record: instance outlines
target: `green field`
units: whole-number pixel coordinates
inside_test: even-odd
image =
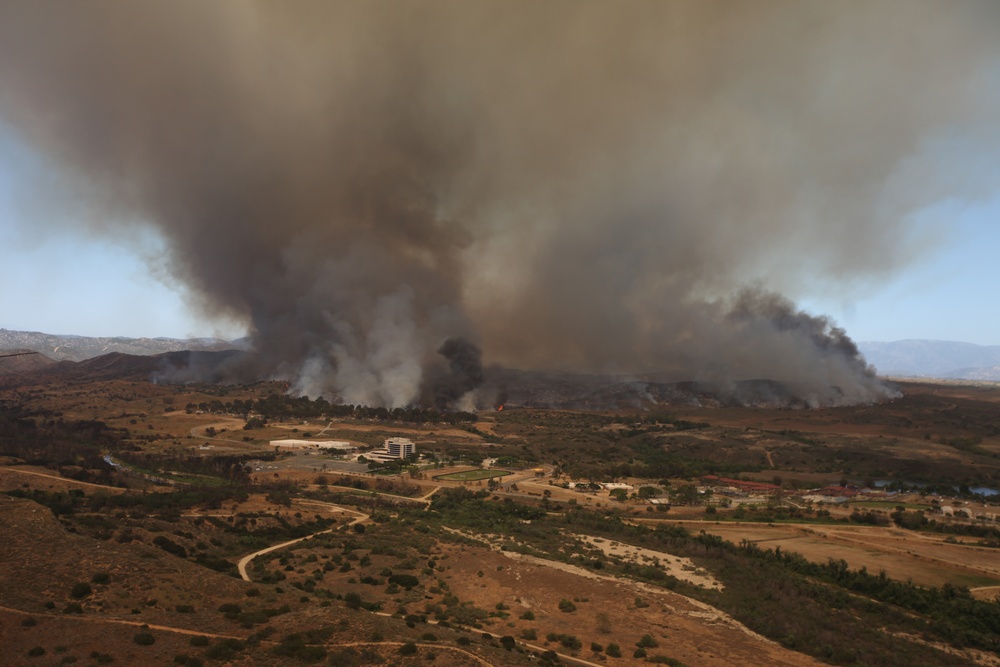
[[[434,479],[445,481],[476,481],[505,476],[513,473],[509,471],[499,470],[478,469],[474,470],[450,473],[435,476]]]
[[[849,506],[853,508],[892,510],[901,506],[906,509],[917,510],[929,510],[933,508],[930,504],[922,503],[901,502],[893,501],[850,501]]]

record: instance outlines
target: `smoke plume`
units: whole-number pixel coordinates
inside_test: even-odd
[[[67,204],[95,233],[116,234],[134,225],[155,226],[170,250],[164,268],[190,288],[202,313],[246,321],[259,353],[254,375],[289,377],[296,392],[399,407],[434,392],[452,402],[473,388],[479,362],[446,341],[475,340],[489,362],[516,367],[624,373],[656,371],[719,384],[758,377],[785,381],[819,404],[876,400],[886,394],[847,336],[826,319],[799,312],[785,297],[863,289],[920,255],[908,216],[943,197],[980,198],[992,184],[962,169],[962,158],[998,139],[998,4],[993,2],[730,2],[709,0],[494,2],[173,2],[11,0],[0,6],[0,118],[50,160]]]

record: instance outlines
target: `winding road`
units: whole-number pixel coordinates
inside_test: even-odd
[[[324,534],[333,532],[339,528],[339,527],[325,529],[300,538],[295,539],[271,546],[244,556],[237,565],[241,578],[246,581],[251,581],[246,569],[248,565],[254,558],[315,537]],[[330,503],[313,500],[297,500],[299,504],[321,505],[338,512],[357,514],[357,518],[346,525],[351,526],[370,519],[370,515]]]

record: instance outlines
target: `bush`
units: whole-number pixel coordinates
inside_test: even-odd
[[[28,657],[40,657],[46,653],[45,648],[38,646],[31,648],[28,652]]]
[[[87,582],[81,582],[74,585],[70,593],[71,597],[77,599],[81,599],[88,596],[92,593],[92,587]]]
[[[519,618],[523,620],[535,620],[535,616],[532,611],[528,610],[521,614]]]
[[[575,612],[577,608],[575,604],[571,601],[566,599],[561,599],[558,605],[559,610],[565,613]]]
[[[646,652],[644,648],[638,648],[634,651],[633,656],[635,658],[645,658],[646,656]]]
[[[151,645],[155,643],[155,637],[151,633],[143,631],[136,634],[133,638],[134,643],[145,646]]]
[[[98,572],[93,575],[92,579],[92,583],[102,585],[110,583],[110,577],[109,573],[105,572]]]
[[[413,642],[408,642],[399,647],[399,653],[402,655],[413,655],[417,653],[418,649],[417,645]]]
[[[419,580],[414,575],[400,574],[394,574],[388,577],[388,581],[404,588],[408,589],[416,586],[419,584]]]
[[[68,603],[61,613],[65,614],[83,614],[83,609],[79,603]]]
[[[527,640],[532,641],[537,639],[537,631],[533,628],[527,628],[522,631],[521,635],[523,639]]]
[[[209,638],[205,636],[195,635],[190,638],[189,643],[191,646],[198,647],[204,647],[209,645]]]
[[[615,643],[610,643],[607,647],[605,651],[606,655],[610,657],[618,658],[622,656],[622,654],[619,645]]]
[[[205,656],[210,659],[217,660],[230,660],[236,655],[237,649],[225,642],[219,642],[208,648],[205,652]]]
[[[645,634],[636,644],[637,647],[644,648],[655,648],[659,645],[654,638],[650,634]]]

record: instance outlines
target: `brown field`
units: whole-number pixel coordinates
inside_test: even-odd
[[[559,651],[565,665],[646,665],[632,654],[640,637],[649,633],[660,645],[648,652],[689,665],[815,665],[804,647],[797,651],[753,632],[713,605],[732,589],[704,561],[568,525],[574,507],[627,524],[679,523],[694,535],[703,530],[735,543],[747,540],[823,562],[833,559],[923,586],[962,585],[984,600],[1000,592],[1000,550],[976,545],[976,538],[847,523],[851,508],[830,507],[832,522],[766,523],[715,521],[702,505],[674,505],[664,514],[635,498],[619,503],[606,491],[582,493],[559,486],[573,480],[625,481],[635,487],[655,485],[665,497],[693,484],[702,473],[652,474],[653,450],[673,456],[672,463],[707,462],[731,475],[802,487],[881,479],[946,479],[1000,486],[1000,389],[926,384],[906,385],[906,397],[890,404],[825,410],[671,408],[670,416],[707,424],[691,429],[642,421],[642,415],[518,409],[484,415],[471,432],[461,427],[321,419],[275,422],[250,431],[233,415],[188,413],[187,404],[263,397],[276,387],[171,387],[121,380],[0,390],[0,398],[68,419],[99,420],[122,430],[125,447],[175,462],[237,453],[240,466],[274,454],[270,439],[306,436],[375,445],[388,435],[406,435],[437,456],[411,475],[382,476],[355,469],[337,470],[332,458],[314,454],[282,456],[250,474],[245,494],[214,501],[200,485],[225,489],[229,482],[201,470],[163,488],[126,471],[112,473],[112,487],[68,478],[99,479],[77,465],[29,465],[11,456],[0,461],[0,490],[37,499],[0,495],[0,640],[4,664],[94,663],[93,653],[113,655],[116,664],[173,664],[182,653],[207,658],[207,649],[190,646],[192,634],[252,641],[252,646],[217,664],[290,665],[302,662],[273,653],[283,636],[331,627],[324,649],[367,648],[391,665],[537,665],[524,651]],[[521,553],[499,550],[507,535],[497,528],[469,530],[449,520],[476,521],[458,513],[443,521],[437,498],[461,494],[483,500],[478,509],[515,506],[537,511],[533,518],[505,523],[514,534],[534,521],[556,526]],[[90,512],[87,501],[114,496],[177,496],[194,488],[210,498],[179,509],[106,504]],[[473,469],[486,452],[519,462],[492,490],[485,481],[446,481],[432,476]],[[289,608],[262,623],[242,625],[219,612],[220,605],[237,604],[247,610]],[[629,575],[626,565],[652,566],[677,580],[688,597]],[[306,539],[251,559],[246,582],[226,568],[290,537]],[[888,515],[897,504],[930,511],[931,500],[914,495],[867,506]],[[57,514],[41,503],[55,495],[84,498],[81,511]],[[432,617],[443,607],[469,611],[469,621],[438,625]],[[69,591],[99,573],[110,578],[77,602]],[[955,664],[996,664],[994,657],[955,653]],[[402,572],[420,580],[412,590],[385,581]],[[621,645],[621,659],[591,649],[591,643]],[[344,601],[352,592],[375,609],[349,609]],[[145,627],[156,637],[152,645],[140,646],[132,638]],[[579,649],[545,638],[550,633],[578,638]],[[418,655],[404,658],[397,649],[409,640],[419,645]],[[505,635],[519,639],[518,650],[505,651],[497,640]],[[184,556],[163,547],[163,538],[183,548]],[[46,649],[42,657],[27,656],[35,645]],[[76,601],[83,613],[62,613]],[[574,611],[560,610],[562,600],[573,602]]]
[[[697,528],[736,543],[746,540],[754,542],[763,548],[780,548],[785,551],[794,551],[813,561],[825,562],[829,559],[844,559],[853,570],[864,567],[874,574],[883,569],[892,579],[909,580],[922,585],[937,586],[947,583],[975,588],[1000,585],[1000,560],[995,549],[945,542],[945,536],[930,535],[892,528],[860,526],[834,526],[819,524],[772,524],[700,522]]]

